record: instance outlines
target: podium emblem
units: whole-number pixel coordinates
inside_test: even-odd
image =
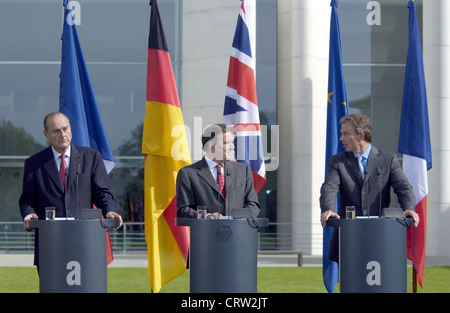
[[[216,233],[216,235],[219,241],[222,242],[229,242],[233,234],[231,227],[222,225],[222,226],[219,227]]]

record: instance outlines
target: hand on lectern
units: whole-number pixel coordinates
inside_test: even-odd
[[[106,214],[106,218],[111,219],[119,219],[119,223],[120,222],[118,227],[116,228],[118,229],[122,226],[123,222],[121,215],[120,215],[115,212],[111,211]]]
[[[327,220],[330,218],[335,218],[339,219],[340,217],[339,215],[332,210],[327,210],[321,214],[321,221],[322,227],[325,227],[326,225]]]
[[[406,217],[410,216],[409,217],[413,218],[415,227],[417,227],[419,223],[420,219],[418,214],[415,212],[411,210],[405,210],[404,213],[405,217]]]
[[[30,214],[29,213],[26,217],[25,215],[24,222],[24,226],[27,231],[29,231],[32,229],[28,227],[27,226],[27,222],[30,220],[34,219],[38,219],[38,216],[34,213]]]

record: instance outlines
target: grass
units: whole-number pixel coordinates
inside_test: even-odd
[[[262,267],[258,269],[258,293],[326,293],[322,280],[322,267],[304,267],[278,268]],[[108,268],[108,293],[150,293],[147,268]],[[36,269],[32,267],[0,267],[0,293],[35,293],[39,292],[39,281]],[[425,270],[423,290],[418,286],[418,293],[450,293],[450,267],[426,267]],[[187,271],[161,288],[160,293],[189,293],[189,271]],[[411,280],[412,275],[410,266],[408,268],[408,293],[412,293]],[[337,292],[340,290],[337,285]]]

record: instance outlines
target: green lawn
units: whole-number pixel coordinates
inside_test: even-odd
[[[325,293],[326,290],[323,285],[322,278],[322,271],[321,267],[308,267],[276,268],[262,267],[258,269],[258,292],[263,293]],[[148,277],[148,273],[146,268],[108,268],[108,293],[150,293],[150,288]],[[36,269],[31,267],[0,267],[0,293],[35,293],[39,292],[39,283]],[[418,293],[450,293],[450,267],[425,267],[424,284],[423,290],[418,286]],[[189,293],[189,273],[188,271],[167,284],[161,289],[160,293]],[[412,292],[411,281],[411,269],[409,266],[408,271],[408,292]],[[338,286],[336,291],[339,291]]]

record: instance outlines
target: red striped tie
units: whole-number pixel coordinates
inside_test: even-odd
[[[219,187],[219,189],[224,198],[225,198],[226,194],[225,187],[225,180],[224,176],[222,172],[222,167],[224,167],[220,164],[217,164],[218,171],[217,172],[217,183]]]
[[[61,177],[64,188],[66,187],[66,176],[65,174],[67,166],[65,159],[65,154],[61,154],[60,156],[61,160],[60,167],[60,177]]]

